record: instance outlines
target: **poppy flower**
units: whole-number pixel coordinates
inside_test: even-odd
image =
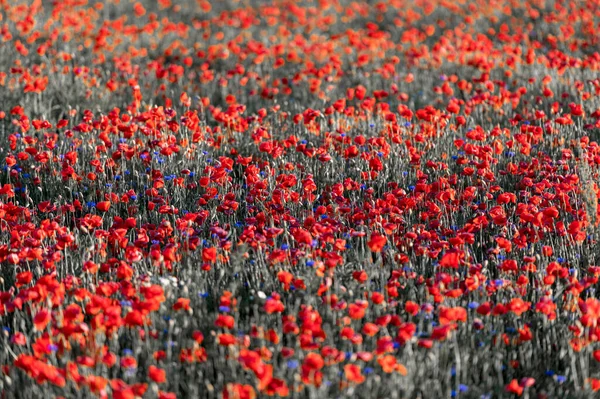
[[[190,310],[190,299],[186,298],[178,298],[176,302],[174,303],[172,308],[176,311],[180,310],[184,310],[186,311]]]
[[[505,386],[505,390],[510,393],[512,393],[518,396],[520,396],[523,394],[524,388],[518,384],[520,383],[515,379],[512,379],[510,383]]]
[[[96,204],[96,207],[99,211],[106,212],[110,209],[111,204],[110,201],[101,201]]]
[[[202,259],[204,262],[215,263],[216,260],[217,250],[214,246],[209,248],[203,248],[202,253]]]
[[[352,383],[357,384],[362,384],[366,379],[367,378],[363,375],[359,366],[354,364],[348,364],[344,366],[344,372],[346,379]]]
[[[382,251],[384,247],[387,243],[387,239],[384,235],[377,233],[373,233],[370,239],[367,244],[372,252],[376,252],[377,253]]]
[[[256,399],[256,394],[254,388],[250,385],[243,385],[239,383],[228,383],[224,389],[222,394],[224,399]]]
[[[159,368],[153,365],[150,365],[148,369],[148,374],[151,380],[159,384],[166,382],[166,374],[165,370]]]
[[[460,260],[459,255],[457,252],[449,252],[445,254],[444,254],[441,259],[439,263],[441,267],[454,268],[458,268]]]
[[[37,331],[41,331],[45,329],[51,319],[51,312],[46,309],[42,309],[33,317],[34,326]]]

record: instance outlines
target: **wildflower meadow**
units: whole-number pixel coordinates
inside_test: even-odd
[[[225,399],[284,398],[600,398],[600,213],[600,1],[596,0],[106,0],[0,0],[0,398],[214,398]]]

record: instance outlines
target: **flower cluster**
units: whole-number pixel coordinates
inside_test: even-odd
[[[600,120],[599,6],[593,1],[358,1],[342,0],[249,2],[196,0],[0,1],[0,162],[0,391],[7,397],[221,398],[292,397],[568,397],[600,391],[600,302],[596,288],[600,274],[599,244],[600,146],[597,142]]]

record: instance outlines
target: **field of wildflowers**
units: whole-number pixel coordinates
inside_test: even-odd
[[[591,398],[600,391],[600,304],[597,289],[600,272],[600,145],[600,1],[529,0],[271,0],[139,0],[0,0],[0,398],[318,398]]]

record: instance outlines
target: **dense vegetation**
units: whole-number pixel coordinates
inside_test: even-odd
[[[3,398],[171,397],[217,398],[294,397],[410,398],[591,397],[600,389],[600,302],[596,288],[600,273],[598,239],[600,92],[599,1],[434,0],[192,1],[0,0],[0,326],[0,391]]]

